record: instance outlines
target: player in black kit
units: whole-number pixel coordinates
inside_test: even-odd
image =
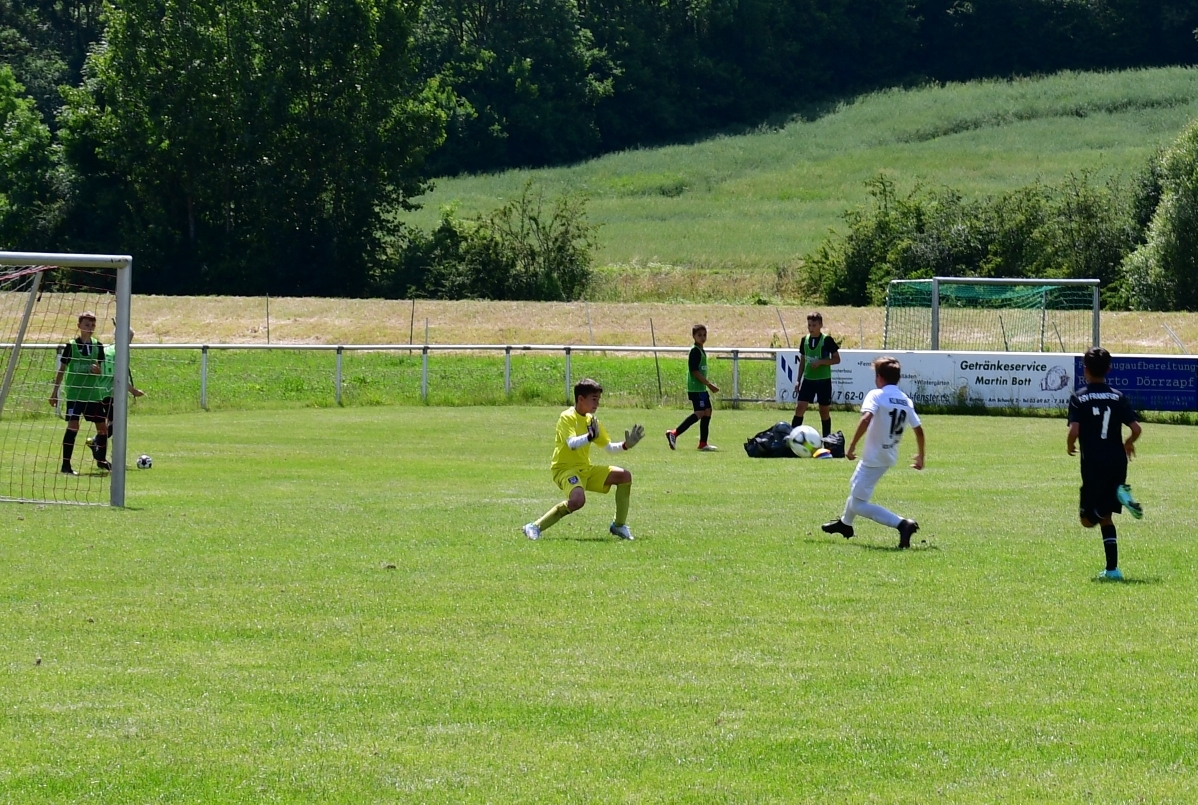
[[[1076,391],[1069,399],[1067,453],[1074,455],[1080,439],[1081,453],[1080,523],[1087,528],[1100,526],[1106,559],[1106,569],[1097,577],[1101,580],[1123,580],[1123,575],[1118,566],[1117,534],[1111,515],[1122,512],[1124,505],[1137,520],[1142,516],[1142,508],[1134,499],[1126,482],[1128,461],[1135,453],[1134,445],[1142,431],[1137,415],[1127,398],[1104,381],[1112,360],[1110,353],[1101,347],[1092,347],[1083,356],[1085,387]],[[1122,437],[1122,425],[1127,425],[1130,432],[1125,441]]]

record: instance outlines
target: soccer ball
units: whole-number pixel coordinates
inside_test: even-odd
[[[136,465],[138,469],[148,469],[152,467],[152,458],[146,454],[141,454],[136,461]]]
[[[793,429],[786,439],[787,444],[797,457],[811,457],[816,450],[823,448],[822,438],[812,426],[802,425]]]

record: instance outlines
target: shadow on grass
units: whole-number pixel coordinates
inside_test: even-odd
[[[1090,583],[1106,586],[1117,587],[1139,585],[1152,585],[1162,583],[1164,580],[1160,577],[1152,576],[1154,577],[1141,577],[1125,578],[1118,581],[1110,581],[1097,578],[1092,578]]]
[[[805,542],[824,543],[832,545],[841,544],[862,550],[889,552],[896,552],[907,551],[911,552],[938,551],[942,549],[937,545],[923,541],[913,544],[909,549],[899,549],[897,542],[887,543],[873,542],[856,537],[848,539],[841,538],[837,541],[833,541],[821,535],[807,534]]]
[[[583,543],[607,543],[616,544],[626,542],[626,540],[618,539],[612,536],[601,535],[587,536],[574,536],[546,537],[543,535],[540,541],[547,541],[560,542],[569,541]]]
[[[856,538],[844,541],[850,546],[862,550],[889,552],[899,553],[902,552],[912,552],[937,551],[941,550],[938,546],[926,543],[921,543],[915,544],[906,549],[900,549],[896,543],[888,544],[860,541]]]

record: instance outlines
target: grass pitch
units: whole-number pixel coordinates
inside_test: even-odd
[[[400,407],[144,416],[132,420],[130,450],[154,455],[154,469],[130,475],[129,510],[0,506],[1,613],[0,802],[105,802],[1186,802],[1198,799],[1194,627],[1197,618],[1191,465],[1198,441],[1193,428],[1148,424],[1130,475],[1146,519],[1119,518],[1123,585],[1092,582],[1103,561],[1099,535],[1076,525],[1077,465],[1064,452],[1063,420],[929,416],[929,469],[895,468],[879,486],[877,501],[922,522],[913,551],[897,552],[894,532],[864,521],[851,542],[818,531],[844,502],[850,461],[747,460],[738,444],[783,413],[716,411],[711,438],[724,452],[699,455],[689,432],[672,454],[660,436],[684,411],[599,410],[611,431],[642,421],[652,437],[621,461],[634,472],[630,544],[606,535],[615,501],[603,495],[532,543],[518,529],[560,499],[547,474],[555,407],[455,408]],[[849,431],[857,416],[837,412],[835,427]]]

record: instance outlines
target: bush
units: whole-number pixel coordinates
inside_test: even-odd
[[[1043,276],[1066,278],[1096,278],[1101,280],[1102,298],[1108,307],[1123,306],[1121,263],[1136,247],[1140,231],[1135,222],[1134,197],[1115,179],[1102,186],[1092,183],[1088,174],[1069,176],[1053,196],[1044,232]]]
[[[1138,236],[1130,196],[1117,181],[1097,186],[1088,174],[1069,176],[1059,188],[1035,184],[1000,196],[974,201],[947,187],[934,192],[917,186],[907,197],[899,197],[892,181],[882,175],[868,182],[872,203],[845,213],[846,234],[833,233],[806,262],[800,280],[802,291],[833,305],[883,304],[890,280],[934,277],[1099,278],[1109,305],[1119,303],[1120,263],[1134,247]]]
[[[1148,229],[1146,241],[1125,260],[1122,269],[1126,301],[1131,308],[1141,310],[1198,310],[1198,122],[1190,125],[1161,158],[1158,171],[1160,192]]]
[[[557,301],[571,301],[581,298],[592,279],[591,254],[596,228],[586,221],[585,197],[562,194],[547,208],[542,192],[535,192],[528,182],[519,197],[482,218],[459,220],[450,209],[443,212],[439,226],[429,235],[416,231],[410,232],[394,277],[388,283],[393,295],[418,296],[445,299],[479,299]]]

